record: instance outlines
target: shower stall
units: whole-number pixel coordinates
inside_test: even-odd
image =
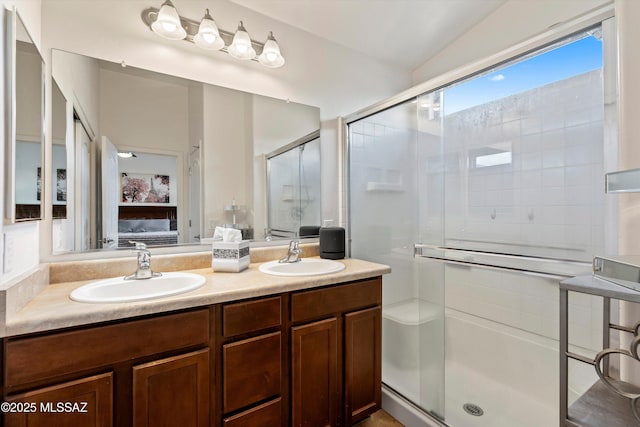
[[[273,237],[288,238],[297,238],[306,231],[308,236],[312,235],[317,236],[320,224],[320,200],[318,196],[320,192],[320,142],[319,131],[315,131],[266,155],[267,207],[267,220],[268,234]]]
[[[615,210],[603,191],[604,174],[615,161],[609,116],[616,104],[607,93],[609,55],[616,55],[607,43],[613,23],[601,18],[527,52],[443,84],[437,83],[418,94],[408,94],[347,118],[348,228],[351,256],[391,265],[392,273],[384,278],[383,292],[383,377],[385,400],[427,422],[452,426],[533,427],[558,425],[558,346],[559,323],[558,282],[564,278],[589,272],[592,257],[614,246],[604,229],[615,223]],[[570,344],[577,353],[594,355],[601,341],[602,302],[594,297],[572,298]],[[570,366],[570,400],[575,399],[596,380],[595,370]],[[392,414],[409,425],[417,425],[399,411],[392,408]]]

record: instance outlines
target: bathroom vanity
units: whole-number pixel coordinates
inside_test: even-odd
[[[191,270],[206,277],[207,282],[201,289],[175,297],[125,304],[81,304],[64,298],[68,291],[85,282],[64,283],[48,286],[7,325],[7,336],[2,340],[4,351],[2,387],[4,426],[80,425],[85,426],[242,426],[313,425],[350,426],[379,409],[381,396],[381,275],[390,272],[387,266],[347,259],[345,270],[337,274],[309,277],[272,277],[259,272],[255,263],[244,273],[211,273],[211,269]],[[29,315],[38,310],[42,322]]]

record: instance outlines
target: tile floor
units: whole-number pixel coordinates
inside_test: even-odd
[[[386,412],[381,409],[373,414],[368,418],[360,423],[356,424],[356,427],[404,427],[404,425],[399,422]]]

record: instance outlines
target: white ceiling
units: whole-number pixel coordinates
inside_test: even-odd
[[[507,0],[230,0],[235,3],[266,16],[395,66],[411,71],[425,62],[483,19]]]

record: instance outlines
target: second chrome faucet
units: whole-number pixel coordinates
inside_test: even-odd
[[[289,244],[288,251],[287,255],[283,258],[279,260],[279,263],[293,263],[301,261],[300,256],[302,253],[302,249],[299,248],[299,240],[291,240]]]

